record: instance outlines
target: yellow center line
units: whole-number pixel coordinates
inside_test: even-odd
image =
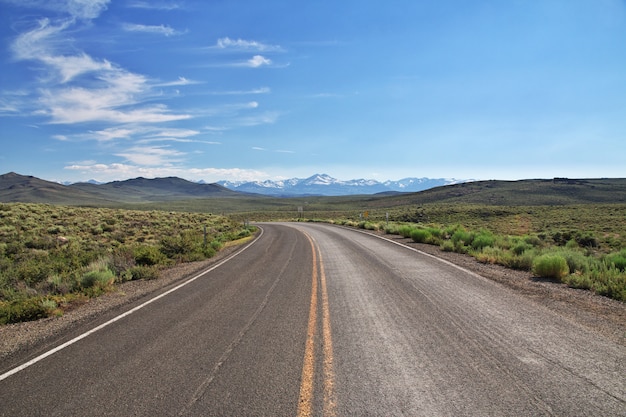
[[[308,417],[313,415],[314,382],[315,376],[315,341],[317,333],[318,287],[318,280],[320,281],[322,302],[322,327],[323,347],[322,351],[323,357],[323,390],[324,394],[323,407],[323,415],[332,417],[336,415],[336,401],[334,391],[334,383],[335,379],[333,365],[333,356],[332,337],[327,287],[321,252],[311,237],[305,233],[311,245],[313,262],[312,275],[312,288],[307,335],[301,381],[297,417]]]
[[[312,289],[309,316],[307,335],[301,381],[297,417],[308,417],[312,416],[313,387],[315,362],[315,337],[317,325],[317,263],[315,250],[313,249],[313,260]],[[307,234],[307,236],[313,248],[313,243]]]
[[[332,335],[330,323],[330,315],[326,279],[321,252],[318,248],[322,298],[322,319],[324,343],[324,411],[323,415],[332,417],[336,415],[336,400],[334,390],[335,377],[333,363],[333,354]]]

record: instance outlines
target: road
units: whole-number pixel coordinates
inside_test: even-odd
[[[125,416],[129,415],[196,416],[626,416],[626,347],[565,319],[498,284],[430,256],[360,232],[323,224],[263,224],[261,236],[233,257],[156,298],[143,299],[129,306],[125,316],[112,314],[60,336],[55,350],[38,348],[0,364],[0,416]]]

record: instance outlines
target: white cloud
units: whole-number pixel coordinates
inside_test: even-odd
[[[248,50],[246,51],[255,50],[261,52],[282,51],[281,47],[277,45],[273,45],[265,44],[260,42],[238,39],[234,40],[227,37],[217,39],[215,47],[221,49]]]
[[[142,1],[136,0],[138,1],[132,1],[127,4],[127,7],[132,8],[146,9],[159,10],[167,10],[165,11],[173,10],[181,8],[181,5],[175,2],[159,1]]]
[[[252,68],[257,68],[265,65],[269,65],[273,62],[271,60],[260,55],[256,55],[247,61],[244,65]]]
[[[12,45],[12,49],[17,59],[22,60],[32,60],[39,61],[48,66],[58,74],[61,83],[66,83],[78,76],[89,72],[106,71],[114,70],[112,64],[106,60],[100,61],[95,60],[85,53],[80,53],[76,55],[64,55],[57,52],[56,49],[61,40],[57,38],[60,33],[68,28],[72,22],[67,20],[55,25],[51,24],[50,19],[43,19],[38,22],[38,27],[22,34],[18,36]]]
[[[106,10],[110,0],[4,0],[7,2],[26,8],[31,8],[42,9],[56,12],[69,14],[74,19],[84,19],[88,20],[97,18],[100,14]]]
[[[209,94],[216,95],[250,95],[263,94],[267,94],[271,92],[271,89],[268,87],[261,87],[256,89],[248,90],[244,90],[224,91],[220,91],[212,92]]]
[[[50,117],[52,124],[69,124],[99,121],[119,123],[155,123],[187,119],[192,116],[181,114],[172,114],[165,105],[159,104],[148,106],[141,106],[141,101],[150,94],[150,88],[145,77],[121,70],[117,70],[104,74],[100,77],[102,86],[98,88],[72,87],[67,87],[52,89],[43,89],[40,103],[45,107],[37,113]],[[128,106],[138,106],[133,109]]]
[[[167,137],[184,138],[198,135],[200,132],[196,130],[188,129],[163,129],[165,130],[160,130],[149,135],[151,137]]]
[[[168,166],[181,161],[181,156],[185,155],[185,153],[165,147],[136,146],[128,149],[126,151],[116,154],[116,156],[123,157],[128,161],[135,164],[147,166]]]
[[[126,139],[130,138],[137,133],[137,129],[123,128],[108,128],[98,131],[90,131],[88,136],[99,141],[104,141],[102,142],[111,141],[117,139]]]
[[[203,180],[207,182],[215,182],[220,180],[241,181],[253,181],[268,177],[267,174],[261,171],[236,168],[184,168],[173,166],[162,167],[140,166],[129,164],[116,163],[108,164],[98,163],[94,161],[85,161],[63,167],[66,170],[79,172],[86,178],[94,178],[99,181],[105,181],[124,180],[130,178],[143,177],[152,178],[174,176],[194,181]]]
[[[118,67],[107,60],[96,60],[84,52],[64,53],[60,49],[72,49],[65,46],[66,41],[60,34],[76,23],[72,20],[66,20],[53,24],[47,18],[39,21],[35,28],[18,36],[12,45],[12,49],[16,58],[20,60],[32,60],[42,63],[54,79],[58,80],[60,87],[53,84],[40,90],[40,97],[36,104],[40,107],[33,113],[51,118],[50,123],[67,124],[101,121],[119,123],[155,123],[187,119],[192,116],[171,113],[164,104],[146,105],[141,104],[156,94],[153,90],[155,86],[143,75],[135,74]],[[78,77],[87,73],[94,74],[88,82],[76,83]],[[79,4],[96,6],[98,2],[85,0],[72,2],[77,8]],[[171,85],[181,85],[190,84],[189,80],[182,77]],[[5,113],[13,107],[7,105],[3,105]],[[43,80],[49,84],[51,80]]]
[[[107,9],[107,6],[110,0],[67,0],[67,11],[74,17],[84,19],[93,19],[99,16],[103,11]]]
[[[179,79],[174,81],[168,82],[155,84],[154,86],[157,87],[162,87],[181,86],[192,85],[202,83],[199,81],[193,81],[181,76],[177,78]]]
[[[130,32],[148,33],[153,34],[158,34],[163,35],[167,37],[177,35],[179,35],[183,33],[163,24],[159,25],[151,25],[135,24],[125,23],[122,27],[125,31]]]

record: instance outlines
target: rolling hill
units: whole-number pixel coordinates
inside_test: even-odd
[[[392,207],[433,203],[523,206],[626,203],[626,178],[588,179],[568,179],[564,178],[511,181],[474,181],[442,186],[418,192],[368,195],[312,196],[293,198],[280,198],[234,191],[217,184],[201,184],[174,177],[150,179],[138,178],[101,184],[83,183],[64,185],[14,173],[0,175],[0,202],[22,202],[109,207],[133,204],[140,204],[147,207],[167,209],[177,207],[184,207],[193,211],[200,206],[203,210],[218,209],[223,212],[232,212],[299,205],[322,204],[327,207],[353,206],[364,207]]]
[[[241,194],[215,184],[200,184],[173,177],[152,179],[139,178],[102,184],[80,183],[69,185],[64,185],[39,179],[31,176],[24,176],[12,172],[0,176],[0,202],[21,202],[97,206],[112,206],[121,203],[139,203],[215,197],[233,197]]]

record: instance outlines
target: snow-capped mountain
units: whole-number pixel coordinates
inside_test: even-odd
[[[413,192],[422,191],[434,187],[470,181],[453,179],[407,178],[396,181],[390,181],[380,182],[375,180],[361,179],[356,179],[345,181],[336,179],[326,174],[316,174],[308,178],[303,179],[295,178],[277,181],[268,180],[251,182],[235,181],[219,181],[218,184],[235,191],[276,196],[293,196],[316,195],[332,196],[364,194],[373,194],[387,192]]]

